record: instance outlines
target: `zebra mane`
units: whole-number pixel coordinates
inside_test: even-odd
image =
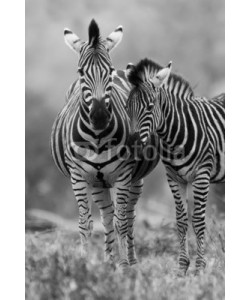
[[[138,87],[139,86],[144,82],[145,82],[154,76],[162,67],[156,63],[146,58],[142,60],[136,65],[131,67],[131,70],[128,75],[128,79],[130,83]]]
[[[91,22],[92,23],[90,23],[88,31],[89,35],[89,44],[90,44],[95,48],[96,48],[99,42],[100,33],[99,28],[95,20],[93,18]]]
[[[164,68],[157,63],[147,58],[146,58],[142,60],[138,63],[138,64],[132,67],[131,70],[128,75],[128,79],[130,83],[137,87],[146,82],[159,72],[158,71]],[[174,85],[178,82],[183,85],[189,89],[192,94],[193,90],[189,82],[179,75],[172,73],[171,72],[168,82],[172,81]]]

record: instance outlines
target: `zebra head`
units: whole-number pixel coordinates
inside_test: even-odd
[[[78,69],[83,105],[88,115],[89,123],[97,130],[102,130],[106,128],[111,120],[112,113],[111,100],[110,102],[113,79],[113,74],[115,70],[112,64],[109,53],[112,49],[118,45],[122,38],[123,32],[122,26],[118,26],[105,40],[100,35],[99,28],[96,22],[92,20],[89,26],[88,33],[89,37],[87,42],[84,42],[69,29],[64,30],[65,43],[79,55]]]
[[[127,67],[128,79],[133,87],[129,95],[127,103],[127,108],[128,114],[131,120],[131,130],[134,135],[139,133],[141,142],[145,145],[151,133],[155,132],[159,126],[161,113],[160,100],[162,96],[163,90],[162,88],[163,84],[167,82],[171,72],[172,61],[170,62],[166,68],[162,68],[157,64],[147,59],[143,59],[135,66],[131,66],[131,64]]]

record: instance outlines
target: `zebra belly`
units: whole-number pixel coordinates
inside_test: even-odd
[[[225,180],[225,153],[223,152],[219,153],[217,153],[215,157],[214,165],[211,174],[211,183],[215,183],[224,182]]]
[[[167,162],[163,162],[166,168],[166,170],[169,176],[176,181],[185,183],[189,183],[193,182],[198,170],[201,163],[202,162],[197,162],[193,165],[185,166],[181,164],[182,160],[173,160],[175,161]],[[211,178],[210,182],[213,183],[225,182],[225,154],[223,153],[218,153],[215,158],[214,164],[212,169],[210,178]]]
[[[176,158],[169,156],[171,157],[165,156],[167,157],[162,157],[162,161],[166,169],[168,176],[171,177],[174,181],[182,183],[191,183],[194,179],[196,175],[199,165],[200,161],[195,161],[191,159],[188,157]],[[167,153],[167,151],[164,152]]]
[[[184,167],[180,169],[177,170],[176,166],[168,164],[165,164],[166,171],[169,177],[171,177],[174,181],[182,183],[187,183],[192,182],[195,176],[196,172],[196,168],[192,169],[191,169],[188,167]]]

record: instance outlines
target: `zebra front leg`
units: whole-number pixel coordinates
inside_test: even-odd
[[[188,249],[187,233],[188,227],[188,223],[187,200],[187,185],[174,182],[173,180],[168,177],[169,186],[170,186],[175,202],[176,214],[177,230],[180,244],[179,261],[179,270],[178,275],[181,276],[185,276],[187,271],[190,264]]]
[[[129,264],[127,258],[127,235],[128,231],[127,212],[127,205],[130,193],[130,187],[129,185],[125,185],[123,182],[119,181],[120,182],[116,182],[114,189],[114,201],[115,209],[114,220],[115,228],[118,240],[118,245],[119,255],[118,264],[121,269],[126,269],[126,268]]]
[[[143,180],[141,180],[131,185],[130,190],[130,194],[127,206],[127,212],[128,228],[127,237],[128,257],[128,261],[130,265],[136,264],[137,260],[135,251],[134,238],[134,223],[136,214],[135,211],[135,207],[138,200],[142,192],[143,184]]]
[[[206,261],[204,257],[205,248],[204,246],[205,238],[204,240],[205,230],[205,219],[206,205],[209,188],[210,182],[208,173],[204,173],[197,176],[192,184],[193,188],[194,202],[194,209],[192,219],[193,228],[196,236],[197,243],[197,247],[196,270],[196,276],[205,269],[206,265]]]
[[[87,256],[88,254],[88,240],[91,235],[91,234],[93,227],[93,221],[91,217],[91,199],[88,185],[86,181],[84,181],[80,175],[76,175],[76,173],[72,173],[74,174],[71,174],[71,180],[72,186],[79,210],[79,229],[81,241],[81,252],[83,256]]]
[[[113,222],[114,210],[112,200],[110,196],[110,190],[106,188],[107,189],[99,188],[95,188],[92,193],[92,197],[94,202],[95,202],[99,209],[102,222],[104,227],[105,237],[105,261],[112,263],[113,263],[114,259],[113,252],[113,245],[115,238]]]

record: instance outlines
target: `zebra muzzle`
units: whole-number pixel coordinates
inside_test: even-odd
[[[139,132],[133,132],[129,137],[127,143],[128,148],[129,146],[130,153],[131,153],[133,157],[140,157],[142,153],[143,148],[143,144],[142,144]]]
[[[111,114],[106,104],[104,99],[99,100],[95,99],[91,100],[93,101],[92,107],[89,116],[90,120],[95,130],[101,130],[105,129],[108,125],[110,120]]]

